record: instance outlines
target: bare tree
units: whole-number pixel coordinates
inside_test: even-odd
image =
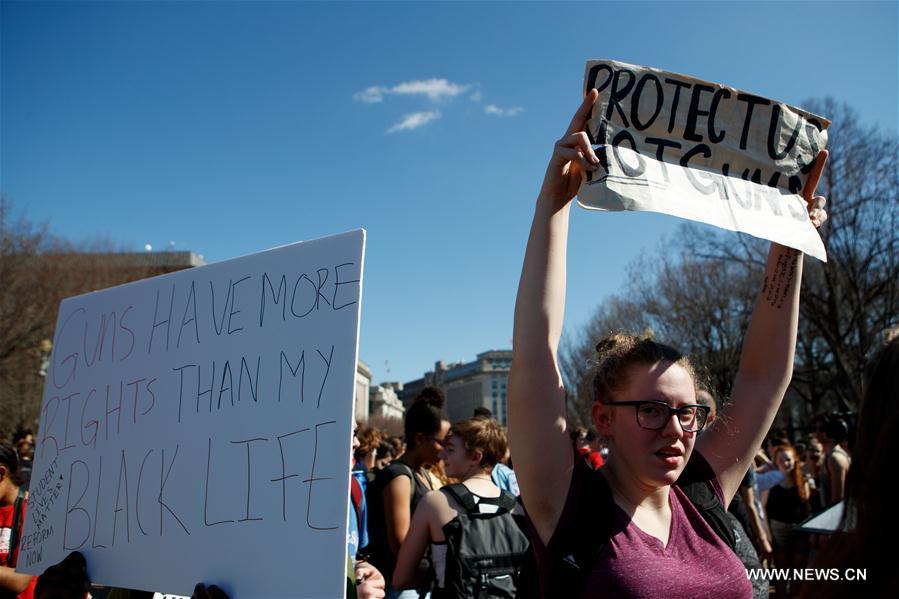
[[[807,103],[811,110],[829,116],[833,121],[829,146],[831,153],[821,192],[828,197],[829,220],[821,231],[828,251],[828,263],[809,261],[803,292],[800,365],[794,378],[793,390],[817,408],[834,407],[854,409],[862,395],[862,381],[865,364],[881,333],[899,323],[899,169],[899,144],[895,134],[887,134],[875,126],[863,127],[853,109],[829,99]]]
[[[617,330],[648,334],[690,355],[699,369],[702,382],[721,397],[727,397],[735,374],[742,340],[751,310],[757,273],[737,263],[719,260],[697,259],[685,253],[671,252],[678,244],[671,243],[667,251],[659,250],[657,256],[640,258],[629,267],[629,282],[624,292],[611,298],[600,306],[586,328],[576,335],[567,334],[560,353],[560,363],[565,381],[573,396],[571,403],[574,411],[582,415],[587,413],[592,402],[592,378],[587,367],[594,354],[594,346],[602,336]],[[678,238],[700,233],[697,227],[681,227]]]
[[[48,224],[37,224],[14,212],[12,202],[0,196],[0,438],[7,436],[18,427],[36,429],[42,397],[46,362],[51,349],[59,303],[65,298],[177,269],[128,260],[110,241],[102,240],[76,244],[49,233]]]

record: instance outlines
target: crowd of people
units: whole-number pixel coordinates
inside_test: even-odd
[[[487,410],[480,407],[470,419],[451,424],[443,412],[443,395],[438,388],[426,388],[410,407],[405,418],[405,436],[395,436],[363,424],[354,430],[351,472],[351,496],[347,548],[355,568],[350,590],[360,597],[404,597],[528,596],[526,565],[533,559],[516,474],[511,462],[506,433]],[[844,499],[850,466],[851,418],[844,414],[822,414],[791,440],[786,431],[772,431],[756,453],[728,508],[732,528],[750,544],[748,567],[806,568],[815,564],[824,537],[799,530],[798,524]],[[506,552],[497,578],[507,586],[486,593],[475,590],[484,574],[461,566],[456,555],[447,577],[448,535],[458,535],[461,515],[467,515],[466,501],[474,503],[473,513],[491,516],[509,514],[496,526],[473,532],[502,537],[490,553],[482,537],[480,547],[486,556]],[[19,431],[13,443],[0,443],[0,526],[12,530],[15,511],[24,512],[33,438],[31,431]],[[613,454],[613,445],[593,428],[575,427],[567,431],[571,450],[586,470],[599,472]],[[40,597],[38,578],[5,570],[15,564],[16,534],[11,537],[12,550],[1,548],[0,597]],[[84,558],[76,554],[41,577],[46,585],[68,580],[66,588],[83,597]],[[719,403],[707,390],[697,393],[697,404],[709,409],[687,414],[705,421],[699,436],[718,420]],[[776,597],[796,595],[799,588],[774,580]],[[221,589],[199,585],[198,596],[222,597]],[[761,578],[758,596],[769,596],[768,580]]]
[[[890,573],[885,546],[899,533],[883,480],[893,434],[898,433],[899,339],[893,339],[871,358],[857,423],[847,414],[821,414],[799,433],[770,430],[791,379],[799,308],[802,254],[773,243],[736,374],[728,400],[715,397],[697,375],[701,368],[681,352],[648,336],[615,331],[597,341],[590,429],[570,427],[557,359],[566,293],[565,267],[569,209],[586,171],[595,171],[599,162],[584,126],[598,94],[587,95],[563,137],[555,145],[536,206],[514,313],[513,357],[509,383],[508,431],[483,407],[461,422],[447,420],[442,391],[426,387],[407,409],[401,438],[358,424],[353,437],[347,553],[347,588],[350,596],[402,598],[497,597],[758,597],[777,596],[840,596],[848,588],[836,582],[766,577],[766,568],[863,568],[869,570],[863,596],[899,596],[898,578]],[[86,572],[83,557],[75,554],[37,580],[14,572],[19,515],[27,500],[22,472],[31,455],[20,437],[18,446],[0,444],[0,520],[6,544],[0,548],[0,597],[83,597]],[[825,221],[824,199],[814,193],[827,156],[823,151],[811,171],[804,193],[813,226]],[[833,534],[801,527],[809,518],[842,503],[842,519]],[[196,597],[222,597],[220,588],[197,585]]]

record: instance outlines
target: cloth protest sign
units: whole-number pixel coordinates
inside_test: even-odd
[[[800,194],[820,150],[826,149],[828,120],[794,107],[729,87],[670,72],[608,60],[590,60],[585,67],[585,90],[597,89],[600,95],[588,118],[587,134],[602,164],[598,172],[588,173],[578,193],[578,202],[584,208],[602,210],[634,210],[660,212],[751,234],[795,248],[826,261],[824,245],[807,215],[807,205]]]
[[[19,569],[36,575],[75,549],[85,554],[94,583],[190,596],[196,582],[216,583],[233,597],[340,597],[344,595],[351,444],[365,233],[357,230],[66,299],[61,303],[44,394],[26,522],[20,549]]]

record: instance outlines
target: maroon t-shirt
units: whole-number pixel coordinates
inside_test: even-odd
[[[711,528],[679,487],[673,484],[669,494],[672,516],[668,545],[664,547],[660,540],[640,530],[619,506],[614,505],[611,539],[587,577],[583,597],[649,598],[682,599],[711,598],[752,599],[752,588],[742,562]],[[589,476],[603,476],[577,459],[563,512],[548,545],[544,546],[535,533],[532,540],[545,596],[555,596],[554,590],[546,587],[547,566],[557,561],[561,552],[570,551],[570,543],[565,541],[583,530],[583,524],[602,503],[596,498],[587,497],[584,491]],[[719,483],[708,462],[695,450],[691,457],[691,468],[711,482],[720,502],[723,496]]]

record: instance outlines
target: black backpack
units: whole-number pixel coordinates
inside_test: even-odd
[[[605,477],[596,471],[591,471],[585,491],[586,497],[595,498],[593,517],[584,519],[583,525],[571,539],[565,551],[549,565],[543,596],[548,598],[573,599],[582,596],[588,575],[603,551],[607,549],[612,533],[612,516],[614,509],[614,499]],[[736,544],[735,534],[727,515],[710,482],[699,475],[695,467],[691,468],[692,459],[675,484],[680,488],[714,532],[733,550]],[[576,467],[581,466],[575,461]]]
[[[516,505],[516,497],[502,490],[499,497],[481,501],[499,506],[496,513],[481,513],[473,496],[463,484],[453,484],[440,489],[454,499],[465,510],[443,527],[447,545],[446,568],[444,587],[433,594],[441,599],[452,598],[515,598],[518,594],[519,578],[530,546],[529,539],[512,513]]]

